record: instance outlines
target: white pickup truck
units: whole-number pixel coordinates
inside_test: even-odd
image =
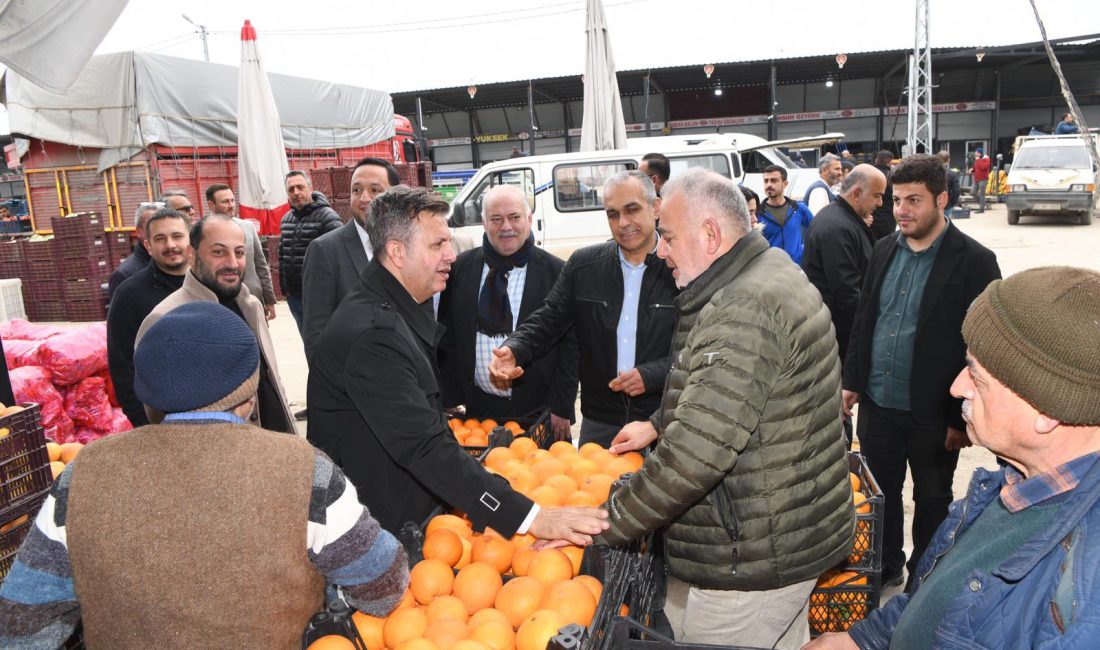
[[[1098,148],[1100,144],[1096,132],[1087,134],[1024,136],[1018,139],[1013,163],[1007,175],[1008,192],[1006,196],[1007,216],[1009,225],[1018,225],[1021,215],[1047,216],[1052,215],[1077,215],[1082,225],[1091,224],[1093,211],[1097,208],[1100,172],[1090,156],[1089,147]]]

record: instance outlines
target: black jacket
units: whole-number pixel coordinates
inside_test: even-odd
[[[303,267],[302,290],[304,318],[302,334],[308,363],[311,358],[321,333],[339,304],[358,280],[360,275],[369,262],[354,220],[349,220],[345,225],[314,240],[308,247]]]
[[[484,262],[483,248],[479,247],[460,254],[453,265],[447,287],[440,297],[438,320],[446,328],[439,350],[439,363],[443,378],[444,405],[448,408],[465,403],[468,416],[480,418],[492,417],[497,419],[521,417],[536,409],[549,406],[553,414],[574,421],[578,379],[577,375],[578,349],[576,335],[571,329],[550,352],[525,368],[524,376],[513,382],[511,399],[485,393],[474,382],[477,308]],[[533,248],[527,266],[518,323],[522,324],[541,306],[558,278],[564,262],[541,248]]]
[[[895,232],[897,224],[893,214],[891,171],[890,166],[881,166],[875,165],[876,168],[883,172],[887,179],[887,185],[883,197],[881,206],[873,211],[873,222],[871,228],[876,242],[880,239]]]
[[[910,410],[915,419],[924,422],[943,422],[962,431],[961,401],[950,395],[949,388],[964,365],[966,347],[961,334],[962,322],[971,303],[992,280],[1001,278],[1001,273],[994,253],[949,223],[920,301],[910,380]],[[900,232],[876,242],[865,279],[843,370],[843,388],[864,394],[870,370],[872,341],[879,307],[881,282],[898,247]]]
[[[108,282],[108,304],[111,302],[117,289],[126,280],[148,266],[151,260],[151,256],[146,249],[143,244],[139,242],[134,248],[132,252],[119,266],[110,276]]]
[[[873,234],[842,196],[822,209],[811,224],[803,253],[802,267],[807,277],[821,294],[823,301],[830,311],[842,362],[845,356],[852,325],[858,306],[861,288],[873,247]]]
[[[342,222],[337,212],[330,207],[325,197],[320,192],[312,192],[313,201],[299,210],[291,209],[283,216],[280,225],[279,264],[279,276],[281,289],[286,295],[302,296],[304,258],[309,244],[322,235],[340,227]]]
[[[489,526],[506,537],[513,535],[533,507],[530,499],[512,490],[503,478],[490,474],[458,445],[443,415],[436,351],[442,332],[429,311],[417,305],[393,275],[375,258],[332,316],[315,349],[308,379],[307,398],[309,405],[308,439],[341,467],[357,489],[360,500],[385,529],[395,534],[406,521],[420,523],[444,501],[468,515],[477,531]]]
[[[146,267],[130,277],[119,285],[107,315],[107,349],[109,370],[117,399],[125,414],[135,428],[149,423],[143,404],[137,398],[133,390],[134,374],[133,360],[136,336],[144,320],[158,304],[181,287],[185,276],[171,276],[161,271],[155,263],[149,263]]]
[[[581,386],[581,411],[583,416],[602,423],[623,425],[631,421],[647,419],[657,410],[669,367],[668,356],[677,318],[677,310],[674,301],[679,292],[668,266],[655,254],[647,255],[637,319],[636,351],[635,364],[645,384],[646,393],[634,398],[612,391],[608,385],[617,375],[617,359],[616,332],[624,296],[623,276],[616,243],[612,241],[582,248],[572,254],[546,300],[546,304],[528,318],[506,342],[515,355],[518,365],[527,366],[533,360],[549,352],[557,341],[574,327],[580,348],[579,374]]]

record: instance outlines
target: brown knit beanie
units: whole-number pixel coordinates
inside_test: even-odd
[[[1077,425],[1100,425],[1100,272],[1072,267],[1043,267],[1023,271],[1003,280],[994,280],[972,304],[963,323],[962,334],[970,352],[991,374],[1039,411],[1066,424]]]

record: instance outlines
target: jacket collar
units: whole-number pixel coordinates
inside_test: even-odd
[[[418,304],[392,273],[381,264],[377,256],[368,264],[360,280],[377,296],[393,306],[417,336],[433,347],[437,345],[442,333],[438,324],[432,317],[432,311],[422,304]]]
[[[850,217],[859,228],[861,231],[866,231],[867,234],[871,234],[871,229],[865,224],[863,220],[854,210],[851,205],[845,200],[843,196],[837,195],[834,202],[845,212],[846,216]]]
[[[750,262],[769,249],[769,244],[758,231],[753,230],[744,236],[726,253],[714,261],[709,268],[689,284],[677,298],[676,301],[682,313],[690,313],[702,308],[715,292],[732,281]]]
[[[161,270],[154,261],[150,259],[148,266],[153,279],[154,285],[166,287],[173,287],[172,278],[177,276],[172,276]],[[184,275],[184,282],[188,276],[192,275],[189,269]]]

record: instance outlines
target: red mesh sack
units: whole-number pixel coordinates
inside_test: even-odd
[[[65,333],[65,329],[50,325],[32,323],[23,319],[14,319],[8,322],[0,324],[0,337],[6,341],[10,339],[16,339],[40,341]]]
[[[80,380],[107,369],[107,357],[105,328],[97,324],[75,329],[49,339],[43,343],[39,349],[40,364],[50,373],[52,382],[58,386],[68,386],[76,383]]]
[[[3,344],[4,354],[9,370],[16,368],[27,366],[34,366],[39,365],[38,360],[38,350],[42,342],[38,341],[18,339],[4,339]]]
[[[113,412],[106,393],[105,382],[101,376],[92,376],[81,380],[69,388],[64,398],[65,412],[78,427],[89,427],[101,432],[110,431]]]
[[[37,366],[26,366],[9,371],[13,392],[17,403],[35,402],[40,405],[42,423],[47,438],[59,443],[72,441],[74,426],[70,417],[66,414],[62,395],[50,381],[50,375],[44,368]]]

